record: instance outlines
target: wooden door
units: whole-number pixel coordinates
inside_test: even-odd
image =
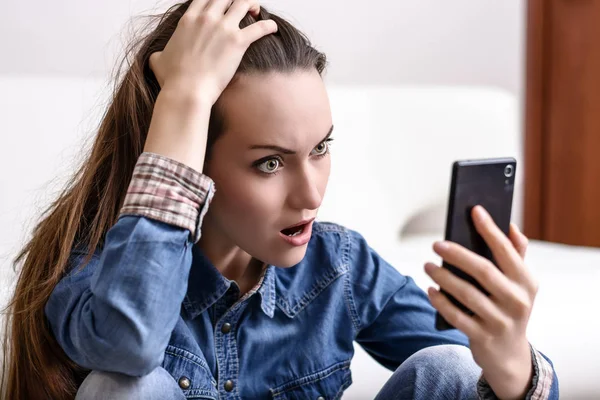
[[[530,238],[577,245],[600,246],[600,0],[529,0],[528,7],[525,130],[525,194],[524,231]]]

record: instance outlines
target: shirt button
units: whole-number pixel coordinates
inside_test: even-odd
[[[231,328],[231,324],[226,322],[222,325],[221,332],[225,334],[229,332],[230,332]]]
[[[191,383],[189,379],[187,377],[183,376],[179,379],[178,383],[181,389],[187,389],[190,387]]]
[[[326,399],[322,396],[320,396],[316,399],[319,400],[324,400]]]
[[[233,390],[234,386],[234,385],[233,381],[229,380],[227,380],[224,385],[224,389],[228,392],[231,392]]]

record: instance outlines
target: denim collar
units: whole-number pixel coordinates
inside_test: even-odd
[[[192,263],[189,276],[187,292],[183,302],[185,310],[191,319],[195,318],[212,305],[225,294],[232,284],[238,285],[233,281],[228,279],[222,275],[199,248],[195,244],[192,249]],[[261,298],[261,308],[264,313],[271,318],[273,317],[276,302],[275,279],[275,267],[271,265],[267,265],[263,272],[258,285],[244,296],[251,296],[257,291]]]

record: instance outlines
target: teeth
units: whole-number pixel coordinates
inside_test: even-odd
[[[293,237],[298,235],[302,233],[303,231],[303,226],[297,228],[298,230],[291,234],[285,234],[289,237]]]

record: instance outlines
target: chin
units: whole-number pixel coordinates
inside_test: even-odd
[[[284,268],[288,268],[292,267],[301,262],[304,257],[306,253],[307,245],[305,245],[290,249],[289,249],[279,254],[269,254],[263,261],[274,266]]]

